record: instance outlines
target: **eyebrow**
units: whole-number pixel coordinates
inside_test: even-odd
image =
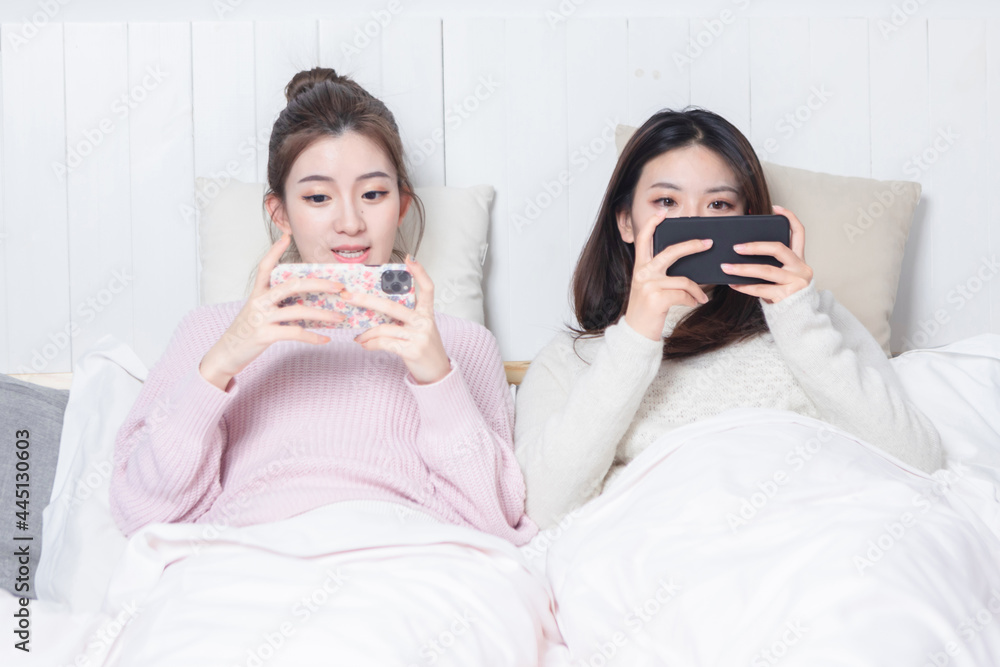
[[[300,179],[299,183],[315,181],[335,182],[335,179],[325,175],[313,174]],[[379,171],[374,171],[362,175],[357,178],[356,181],[360,181],[378,177],[390,178],[385,172]]]
[[[704,192],[708,193],[729,192],[739,196],[740,192],[737,188],[727,185],[721,185],[709,189]],[[648,189],[654,189],[658,187],[680,191],[683,191],[683,189],[674,184],[667,182],[658,182],[651,185]]]

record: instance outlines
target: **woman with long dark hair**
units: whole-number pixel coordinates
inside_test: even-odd
[[[634,133],[620,156],[572,279],[577,328],[559,334],[534,359],[517,393],[515,449],[526,478],[528,515],[544,527],[600,493],[617,472],[662,434],[674,428],[737,407],[785,409],[830,422],[928,473],[943,466],[940,439],[932,424],[908,401],[878,342],[829,292],[816,290],[804,253],[805,228],[791,211],[772,205],[762,168],[748,140],[730,122],[704,109],[657,112]],[[706,250],[712,241],[700,239],[674,244],[654,256],[652,239],[655,226],[670,217],[764,214],[783,213],[791,224],[791,244],[758,242],[735,248],[741,254],[775,256],[781,267],[760,264],[722,265],[728,274],[766,279],[770,284],[707,286],[665,272],[679,258]]]

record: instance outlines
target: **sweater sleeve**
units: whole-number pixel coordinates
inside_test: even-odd
[[[434,383],[419,386],[408,373],[404,381],[416,400],[420,417],[417,444],[432,476],[435,494],[458,511],[465,521],[479,529],[504,538],[519,546],[528,542],[537,532],[537,525],[525,514],[525,489],[522,474],[513,452],[514,408],[497,343],[488,330],[482,329],[471,350],[456,352],[462,355],[462,364],[457,364],[452,350],[451,370],[445,377]],[[463,364],[469,372],[462,373]]]
[[[220,474],[221,460],[226,441],[224,411],[240,389],[235,378],[226,393],[204,379],[198,368],[206,346],[211,344],[190,313],[177,328],[163,356],[150,372],[136,401],[116,437],[112,476],[110,482],[110,510],[119,527],[127,537],[149,523],[193,521],[210,507],[221,491]]]
[[[824,419],[873,444],[901,460],[929,473],[943,467],[943,455],[939,434],[929,419],[912,404],[881,347],[862,324],[827,291],[817,291],[813,280],[806,288],[774,304],[762,303],[764,314],[775,341],[791,371],[814,403]]]
[[[634,330],[623,319],[606,329],[591,363],[578,371],[572,364],[575,354],[569,337],[562,335],[551,342],[532,362],[517,392],[516,452],[526,479],[528,514],[543,528],[555,524],[561,517],[598,494],[615,458],[618,444],[632,421],[645,393],[659,369],[662,358],[662,342],[649,339]]]

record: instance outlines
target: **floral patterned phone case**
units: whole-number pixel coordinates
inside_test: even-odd
[[[276,265],[270,276],[271,287],[295,278],[323,278],[344,284],[346,290],[355,293],[367,293],[390,299],[408,308],[414,308],[416,301],[414,282],[405,264],[366,265],[331,263],[288,263]],[[286,306],[295,304],[317,306],[343,314],[347,317],[340,323],[300,320],[288,322],[308,328],[346,328],[367,329],[383,323],[400,323],[384,313],[344,303],[336,293],[299,293],[283,300],[277,305]]]

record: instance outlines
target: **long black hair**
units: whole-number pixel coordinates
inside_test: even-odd
[[[637,185],[643,169],[649,161],[671,150],[696,145],[705,147],[723,159],[734,173],[747,213],[768,214],[772,212],[771,200],[762,167],[750,143],[738,129],[719,115],[703,109],[689,107],[681,111],[663,110],[650,117],[631,137],[621,153],[602,201],[593,230],[581,253],[572,281],[575,313],[580,326],[572,329],[577,338],[601,335],[626,312],[635,258],[634,244],[623,242],[617,224],[618,213],[631,210]],[[683,358],[710,351],[765,331],[767,327],[758,298],[735,291],[724,285],[717,285],[707,303],[696,307],[683,318],[664,342],[663,358]]]

